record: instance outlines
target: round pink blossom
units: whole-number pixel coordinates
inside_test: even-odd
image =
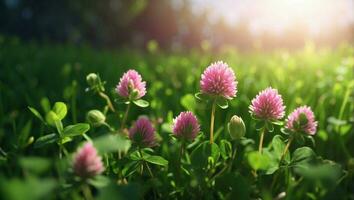
[[[133,142],[134,143],[141,147],[151,147],[155,145],[156,144],[155,139],[155,130],[147,117],[140,117],[132,127],[130,128],[129,133],[129,137]]]
[[[86,178],[90,178],[102,173],[104,171],[104,167],[100,157],[101,156],[97,155],[97,152],[95,148],[91,142],[86,142],[82,148],[78,149],[77,153],[74,155],[73,164],[73,169],[75,174],[80,177],[86,179]]]
[[[262,91],[253,99],[249,108],[251,113],[252,114],[257,118],[263,120],[267,120],[271,121],[278,120],[284,117],[285,111],[284,113],[285,108],[281,95],[279,95],[277,90],[270,87]]]
[[[121,97],[132,100],[140,99],[142,97],[146,94],[146,82],[142,81],[142,77],[141,76],[137,71],[133,70],[128,70],[120,79],[120,81],[116,88],[116,91]]]
[[[293,132],[304,132],[310,135],[315,135],[317,127],[317,121],[315,121],[315,117],[310,107],[306,106],[302,106],[297,108],[288,116],[288,117],[286,121],[286,127],[287,129],[292,131]]]
[[[220,61],[213,63],[205,70],[201,76],[200,86],[201,90],[202,93],[213,96],[221,96],[227,99],[231,99],[235,97],[237,92],[237,87],[238,81],[237,83],[236,78],[233,70],[225,63],[221,61]]]
[[[194,140],[200,130],[200,126],[196,117],[192,112],[188,111],[186,112],[181,112],[173,121],[173,132],[176,137],[185,139],[190,140]]]

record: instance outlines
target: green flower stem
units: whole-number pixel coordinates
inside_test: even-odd
[[[92,139],[85,133],[84,132],[83,136],[86,141],[92,141]]]
[[[66,149],[64,145],[62,145],[62,148],[65,156],[67,156],[69,154],[67,149]]]
[[[123,135],[123,131],[125,127],[125,125],[127,118],[130,108],[130,106],[132,102],[130,101],[128,104],[124,115],[123,118],[121,125],[121,129],[120,129],[122,132]],[[122,155],[121,156],[121,151],[118,151],[118,159],[121,159]],[[139,151],[140,153],[140,149],[139,147]],[[141,172],[143,169],[142,167]],[[142,157],[142,154],[141,155]]]
[[[112,103],[110,99],[106,94],[102,92],[98,92],[99,96],[100,96],[104,99],[106,100],[107,105],[113,113],[114,111],[115,113],[115,110]]]
[[[288,141],[280,158],[279,165],[279,167],[282,162],[285,156],[288,151],[291,144],[294,138],[295,137],[290,136]],[[272,191],[278,178],[280,173],[277,171],[274,177],[271,185],[271,186]]]
[[[279,174],[279,171],[276,171],[276,173],[272,181],[271,188],[271,190],[273,190],[276,182],[278,178]]]
[[[211,115],[210,130],[210,144],[213,144],[214,142],[214,125],[215,115],[216,99],[213,101]]]
[[[231,172],[232,170],[232,166],[234,161],[236,157],[237,151],[237,147],[238,143],[236,140],[234,149],[232,155],[232,156],[229,161],[229,163],[225,162],[224,166],[218,173],[213,176],[210,180],[216,180],[214,179],[220,176],[226,171]]]
[[[266,133],[266,129],[264,126],[261,131],[260,139],[259,146],[258,151],[259,149],[259,153],[262,153],[263,143],[264,137],[265,131]]]
[[[62,154],[63,152],[66,157],[69,153],[68,152],[68,151],[63,144],[59,144],[59,158],[61,159],[63,157]]]
[[[233,171],[232,170],[232,166],[235,159],[236,158],[237,150],[238,141],[235,141],[234,150],[230,161],[229,168],[229,172]]]
[[[94,200],[94,199],[89,186],[88,187],[88,183],[87,185],[86,183],[82,185],[82,191],[85,199],[88,200]]]
[[[62,145],[60,143],[59,148],[59,159],[62,159]]]
[[[339,114],[337,118],[338,119],[343,119],[343,115],[344,115],[345,108],[350,99],[350,95],[352,92],[352,87],[354,87],[354,83],[352,81],[352,83],[348,85],[345,93],[343,101],[340,108]],[[350,153],[346,147],[342,136],[338,136],[340,137],[337,137],[339,141],[340,147],[344,153],[344,154],[348,160],[349,159],[352,157]],[[341,127],[343,126],[337,125],[336,128],[337,133],[340,133]]]
[[[279,164],[281,163],[285,156],[288,151],[289,148],[292,142],[294,137],[290,136],[288,141],[285,147],[280,159],[280,163]]]
[[[154,176],[151,169],[150,168],[147,162],[145,160],[144,162],[145,164],[152,179],[153,177],[154,179]]]
[[[180,171],[182,160],[183,155],[185,146],[185,142],[183,140],[180,147],[180,148],[178,160],[178,170]]]
[[[143,154],[140,147],[138,147],[138,151],[143,161],[143,165],[145,165],[148,170],[149,174],[150,174],[151,178],[154,178],[154,176],[148,164],[145,160],[143,156]],[[143,171],[143,167],[141,172],[142,174]]]
[[[3,157],[7,157],[7,153],[0,147],[0,155],[5,156]]]
[[[108,128],[111,132],[114,132],[115,131],[114,128],[111,127],[108,123],[104,122],[105,123],[101,123]]]
[[[121,130],[123,130],[124,129],[127,118],[130,108],[130,106],[132,102],[128,102],[130,103],[128,104],[124,115],[123,118],[121,125]]]
[[[107,113],[109,110],[109,108],[107,104],[103,109],[103,114],[106,115],[107,115]]]
[[[228,166],[226,162],[224,163],[224,167],[216,174],[210,178],[210,180],[211,182],[215,180],[215,179],[223,174],[228,168]]]
[[[139,165],[140,170],[140,174],[142,177],[143,173],[143,170],[144,166],[143,165]]]

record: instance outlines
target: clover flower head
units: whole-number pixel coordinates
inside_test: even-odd
[[[209,66],[205,70],[201,76],[200,86],[201,90],[202,93],[213,96],[221,96],[227,99],[231,99],[235,97],[237,92],[237,87],[238,81],[237,83],[236,78],[233,70],[225,63],[221,61],[220,61],[213,63]]]
[[[192,112],[188,111],[186,112],[181,112],[173,121],[173,133],[177,138],[181,138],[190,140],[194,140],[200,130],[200,126],[196,117]]]

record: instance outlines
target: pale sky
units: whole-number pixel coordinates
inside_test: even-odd
[[[296,23],[303,23],[308,27],[311,33],[318,33],[332,27],[334,23],[337,26],[344,26],[354,22],[354,0],[191,0],[193,11],[197,13],[205,9],[210,11],[209,19],[212,21],[221,16],[225,17],[226,21],[230,24],[235,24],[240,20],[250,20],[251,30],[255,32],[259,30],[269,30],[281,33],[286,27],[294,25]]]

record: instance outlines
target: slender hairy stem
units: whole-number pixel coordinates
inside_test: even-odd
[[[264,127],[261,131],[260,139],[259,146],[258,151],[259,149],[259,153],[263,153],[262,152],[263,145],[264,135],[266,131],[266,128]]]
[[[213,136],[214,130],[214,124],[215,114],[216,100],[214,100],[212,106],[211,116],[210,129],[210,144],[213,144],[214,140],[214,134]]]
[[[285,156],[293,140],[293,137],[289,137],[289,139],[285,147],[280,159],[280,163],[279,164],[281,163]]]
[[[143,164],[141,170],[141,176],[143,173],[143,165],[145,165],[148,170],[149,174],[151,177],[152,178],[154,178],[154,176],[148,164],[144,158],[140,147],[138,147],[138,151],[141,156],[142,160],[143,160]],[[153,191],[154,199],[156,199],[156,192],[153,188]]]
[[[183,140],[180,147],[178,162],[178,170],[180,170],[181,166],[182,159],[184,151],[184,148],[185,144]]]
[[[102,124],[107,127],[111,132],[114,132],[115,131],[114,128],[113,129],[110,125],[105,122]]]
[[[225,163],[223,168],[216,174],[210,178],[211,181],[216,180],[214,179],[222,175],[228,168],[227,163]]]
[[[131,102],[128,103],[130,104],[128,104],[124,115],[123,118],[121,125],[121,130],[123,130],[124,129],[127,118],[130,108]]]
[[[235,142],[235,145],[234,150],[230,161],[229,168],[230,173],[232,170],[232,166],[236,156],[237,152],[237,146]]]
[[[113,113],[114,111],[115,113],[115,110],[112,103],[111,102],[110,98],[104,93],[102,92],[98,92],[98,93],[102,98],[106,100],[107,105]]]
[[[91,192],[90,187],[85,183],[86,184],[82,185],[82,191],[85,199],[88,200],[92,200],[94,199]]]
[[[144,163],[144,158],[141,150],[139,146],[138,148],[138,151],[140,155],[140,156],[142,159]],[[140,174],[143,175],[143,169],[144,167],[143,166],[145,165],[140,165]]]
[[[292,137],[290,136],[288,141],[280,158],[279,165],[280,166],[290,146],[294,138],[295,137]],[[280,171],[277,171],[274,177],[271,185],[271,186],[272,191],[278,178],[280,173],[278,172]]]
[[[148,170],[149,173],[152,178],[154,178],[153,174],[148,164],[145,160],[144,158],[140,147],[138,147],[138,151],[143,161],[143,165],[145,165]],[[143,171],[143,167],[141,172],[142,174]]]
[[[62,146],[62,150],[65,156],[67,156],[69,153],[65,146],[63,144]]]
[[[231,172],[232,170],[232,166],[237,153],[237,142],[235,142],[235,145],[234,150],[232,154],[232,157],[230,158],[229,163],[225,162],[223,169],[221,170],[210,179],[213,180],[218,177],[222,175],[225,171],[227,171]]]
[[[0,147],[0,154],[4,156],[5,157],[7,157],[7,153]]]
[[[118,159],[120,160],[122,158],[121,151],[118,151]]]
[[[143,170],[144,166],[142,165],[140,165],[140,174],[143,175]]]
[[[154,178],[154,176],[151,169],[150,168],[147,162],[145,161],[143,162],[145,163],[147,170],[148,168],[149,175],[150,173],[151,178]]]
[[[276,171],[276,175],[275,173],[273,180],[272,179],[271,190],[273,190],[276,182],[279,176],[280,172],[278,171]]]
[[[345,93],[343,101],[341,105],[340,110],[338,117],[338,119],[343,119],[343,117],[345,109],[346,106],[349,101],[350,97],[350,95],[352,92],[352,87],[354,87],[354,83],[350,84],[347,87],[346,93]],[[343,140],[343,137],[338,137],[339,142],[340,146],[342,149],[347,159],[351,158],[352,157],[350,153],[346,147],[346,146]],[[336,129],[337,133],[339,133],[342,126],[338,125],[337,124]]]
[[[59,159],[62,159],[62,145],[60,143],[59,148]]]
[[[59,144],[59,158],[61,159],[63,156],[63,152],[66,157],[69,153],[68,152],[68,151],[63,144]]]
[[[103,110],[103,114],[106,115],[107,115],[108,109],[109,111],[109,107],[110,106],[106,105]]]

